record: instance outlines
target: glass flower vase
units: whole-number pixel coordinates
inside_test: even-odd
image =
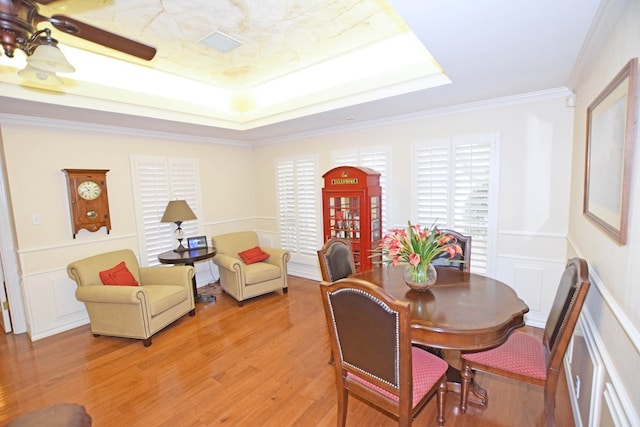
[[[425,264],[422,263],[415,266],[410,264],[405,266],[404,273],[404,279],[406,283],[411,289],[424,291],[430,288],[436,283],[437,277],[437,272],[435,268],[431,263]]]

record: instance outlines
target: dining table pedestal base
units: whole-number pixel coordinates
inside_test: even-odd
[[[468,401],[481,406],[485,406],[488,401],[488,393],[472,378],[470,382],[470,393]],[[462,375],[460,371],[454,367],[450,366],[447,371],[448,387],[448,391],[461,395],[462,391]],[[461,409],[463,411],[467,408]]]

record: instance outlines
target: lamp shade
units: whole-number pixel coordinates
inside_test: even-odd
[[[26,67],[18,72],[18,75],[26,80],[37,83],[50,86],[55,86],[62,85],[63,83],[62,79],[53,72],[38,69],[28,65]]]
[[[58,47],[46,44],[42,44],[37,47],[33,53],[33,54],[27,57],[27,63],[31,66],[40,70],[51,72],[61,72],[65,73],[74,72],[75,68],[69,63]]]
[[[165,223],[174,222],[182,222],[190,220],[194,220],[198,219],[185,200],[174,200],[169,202],[161,219],[161,222]]]

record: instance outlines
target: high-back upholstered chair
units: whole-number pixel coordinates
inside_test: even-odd
[[[258,234],[252,231],[245,231],[225,234],[212,237],[212,242],[217,252],[212,261],[219,267],[221,288],[237,301],[239,306],[243,305],[244,300],[278,290],[287,293],[287,263],[291,256],[286,250],[259,246]],[[246,264],[240,257],[239,253],[256,247],[261,247],[259,248],[270,256],[262,261],[250,264]]]
[[[574,258],[569,261],[563,274],[550,312],[545,327],[542,340],[523,332],[514,332],[504,344],[488,351],[463,354],[461,410],[466,410],[470,382],[473,375],[473,370],[485,371],[544,387],[544,404],[547,427],[555,426],[555,396],[562,362],[579,316],[589,288],[588,266],[584,259]]]
[[[336,355],[335,368],[338,403],[338,426],[345,426],[349,393],[353,393],[374,405],[398,417],[400,426],[410,426],[415,415],[437,391],[438,413],[437,418],[440,425],[444,425],[444,414],[447,386],[446,372],[448,365],[445,361],[421,349],[411,345],[409,303],[396,300],[383,289],[369,282],[357,279],[342,279],[334,283],[322,282],[320,286],[333,354]]]
[[[451,235],[456,238],[458,244],[462,250],[462,256],[457,255],[452,259],[457,260],[463,259],[464,263],[456,262],[449,262],[448,255],[445,253],[433,260],[433,265],[440,266],[448,266],[466,272],[470,272],[471,250],[472,237],[469,235],[464,235],[454,230],[446,229],[441,229],[441,232]]]
[[[78,284],[75,294],[77,299],[85,304],[94,336],[104,335],[142,339],[145,347],[152,345],[151,336],[185,314],[195,315],[195,305],[192,285],[193,267],[187,266],[163,267],[139,267],[138,261],[133,251],[126,249],[93,256],[70,263],[67,267],[68,276]],[[99,272],[111,269],[123,261],[140,286],[113,286],[103,285]]]
[[[326,241],[322,248],[317,251],[322,278],[323,281],[332,282],[345,278],[351,274],[355,273],[356,269],[355,265],[350,241],[346,239],[334,237]]]

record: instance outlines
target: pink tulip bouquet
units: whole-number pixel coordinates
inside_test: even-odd
[[[376,257],[381,256],[381,262],[390,263],[394,266],[401,262],[405,262],[415,266],[421,265],[426,266],[441,254],[447,253],[449,260],[458,254],[462,254],[462,250],[453,236],[440,231],[434,223],[429,227],[421,228],[421,225],[412,225],[409,220],[407,229],[390,229],[380,242],[376,250]],[[461,260],[458,262],[465,262]]]

